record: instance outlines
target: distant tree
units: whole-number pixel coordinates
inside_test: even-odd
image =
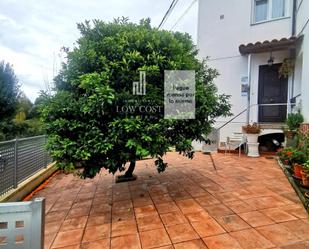
[[[12,118],[15,114],[17,107],[18,102],[19,90],[18,81],[16,76],[12,67],[9,63],[4,63],[6,62],[2,61],[0,63],[0,122],[6,119],[8,119]]]
[[[54,158],[64,167],[72,168],[77,163],[83,165],[83,177],[93,177],[104,167],[113,173],[126,169],[126,163],[130,163],[124,176],[130,178],[134,170],[136,160],[148,155],[155,158],[155,164],[159,172],[164,171],[167,165],[163,160],[163,155],[173,146],[180,153],[192,159],[193,155],[191,143],[193,139],[204,140],[203,135],[207,135],[212,130],[212,125],[217,117],[229,114],[230,107],[227,95],[219,95],[213,81],[217,74],[216,70],[208,68],[205,63],[200,63],[196,57],[197,51],[189,35],[178,32],[174,33],[151,28],[149,20],[143,20],[138,24],[129,23],[126,19],[118,19],[111,23],[95,20],[92,27],[89,22],[78,25],[81,35],[74,50],[67,53],[67,62],[55,80],[57,93],[47,101],[43,111],[43,117],[49,137],[49,147]],[[196,74],[196,120],[175,120],[163,118],[164,88],[164,70],[194,70]],[[149,107],[162,106],[161,111],[154,112],[148,115],[117,112],[117,106],[125,105],[128,100],[149,102]],[[132,95],[132,82],[138,81],[140,70],[147,72],[147,94],[141,97]]]

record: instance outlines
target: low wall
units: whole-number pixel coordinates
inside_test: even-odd
[[[12,190],[5,194],[4,196],[0,197],[0,202],[11,202],[22,201],[24,197],[25,197],[41,184],[44,181],[56,171],[57,171],[57,166],[56,168],[55,163],[51,163],[45,168],[41,170],[23,182],[18,185],[18,188]]]

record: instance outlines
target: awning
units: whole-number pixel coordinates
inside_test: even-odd
[[[289,38],[283,38],[279,40],[275,39],[270,41],[266,40],[262,42],[259,41],[255,43],[242,44],[239,46],[239,50],[242,55],[254,53],[258,53],[274,51],[292,49],[296,47],[296,44],[298,40],[302,39],[303,36],[297,37],[293,36]]]

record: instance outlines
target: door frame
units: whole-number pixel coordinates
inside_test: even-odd
[[[283,84],[285,84],[284,90],[285,94],[282,96],[286,95],[286,99],[284,101],[280,101],[280,103],[286,103],[286,105],[278,106],[280,112],[282,116],[282,120],[278,121],[268,121],[262,120],[262,110],[263,106],[260,106],[260,104],[264,104],[260,102],[262,102],[261,90],[262,92],[262,84],[265,84],[262,81],[261,76],[262,78],[261,72],[262,74],[261,67],[272,67],[266,64],[263,64],[258,66],[258,91],[257,98],[258,110],[257,117],[258,123],[282,123],[284,122],[283,117],[284,115],[284,120],[287,116],[288,112],[288,101],[289,95],[288,91],[289,87],[289,83],[288,78],[286,79],[281,80],[283,81],[287,81]],[[282,65],[282,61],[281,63],[276,63],[271,66],[273,66],[280,67],[278,66]]]

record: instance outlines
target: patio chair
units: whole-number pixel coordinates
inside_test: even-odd
[[[231,137],[227,137],[227,139],[225,143],[225,156],[228,150],[230,154],[231,146],[236,146],[235,148],[239,147],[238,148],[239,152],[239,158],[241,154],[241,147],[243,144],[246,152],[246,138],[243,133],[234,132],[232,136]]]

